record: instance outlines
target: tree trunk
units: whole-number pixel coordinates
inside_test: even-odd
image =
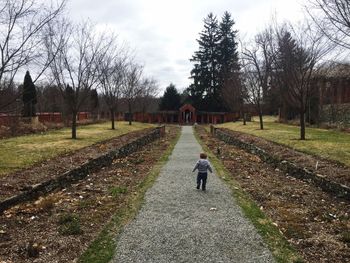
[[[239,117],[242,117],[243,125],[246,125],[246,116],[244,110],[241,108],[239,112]]]
[[[287,117],[287,105],[285,101],[283,101],[282,108],[280,114],[280,122],[286,123],[284,122],[286,122],[288,118]]]
[[[33,115],[33,107],[32,102],[29,102],[29,117],[32,117]]]
[[[77,122],[76,120],[77,116],[77,112],[72,112],[72,128],[71,126],[72,130],[72,139],[77,139]]]
[[[262,107],[260,103],[258,101],[257,107],[257,111],[258,109],[259,116],[260,130],[263,130],[264,128],[264,124],[262,116],[263,112],[262,111]]]
[[[131,102],[128,103],[129,117],[129,125],[132,125],[132,121],[131,110]]]
[[[263,116],[262,111],[263,110],[259,109],[259,115],[260,129],[263,130],[264,129],[263,122]]]
[[[114,109],[110,109],[111,117],[112,130],[115,130],[115,118],[114,113],[115,115]]]
[[[305,140],[305,112],[302,106],[302,109],[300,111],[300,138],[301,140]]]
[[[246,125],[246,113],[243,113],[243,125]]]

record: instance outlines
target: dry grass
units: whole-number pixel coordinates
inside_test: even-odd
[[[71,138],[71,130],[67,128],[59,130],[46,132],[45,133],[23,136],[0,140],[0,176],[20,169],[28,167],[38,162],[52,158],[56,156],[86,147],[98,142],[113,138],[130,132],[146,128],[153,126],[149,124],[134,123],[130,126],[127,122],[118,122],[115,130],[111,130],[109,121],[108,123],[104,123],[82,126],[78,127],[77,133],[78,139],[73,141]]]

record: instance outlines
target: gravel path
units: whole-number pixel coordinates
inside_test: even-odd
[[[274,262],[272,255],[263,243],[261,238],[250,222],[244,217],[241,210],[233,198],[229,189],[219,178],[212,174],[208,174],[207,191],[196,190],[196,174],[191,172],[194,165],[202,149],[193,135],[192,127],[186,126],[182,130],[182,134],[168,162],[163,168],[159,177],[153,187],[146,193],[145,202],[138,215],[124,230],[118,238],[117,253],[113,262],[124,263],[130,262],[134,263],[139,262],[165,263],[172,262],[216,262],[235,262],[239,263],[252,262]]]

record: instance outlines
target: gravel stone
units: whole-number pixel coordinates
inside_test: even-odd
[[[194,137],[192,127],[184,126],[179,140],[166,165],[162,168],[161,173],[154,185],[146,194],[145,203],[134,220],[128,224],[117,238],[117,249],[115,259],[111,262],[127,263],[148,262],[157,263],[180,262],[213,262],[217,263],[222,262],[275,262],[271,253],[266,247],[253,225],[244,216],[240,208],[232,197],[230,189],[213,173],[208,175],[207,188],[205,192],[196,189],[196,173],[191,173],[202,149]]]

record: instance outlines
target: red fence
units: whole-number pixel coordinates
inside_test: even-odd
[[[40,122],[47,122],[58,123],[63,123],[62,114],[57,112],[52,112],[54,113],[38,113],[37,115]]]
[[[0,125],[5,126],[10,126],[12,122],[13,123],[17,121],[19,117],[15,115],[3,114],[0,113]]]

